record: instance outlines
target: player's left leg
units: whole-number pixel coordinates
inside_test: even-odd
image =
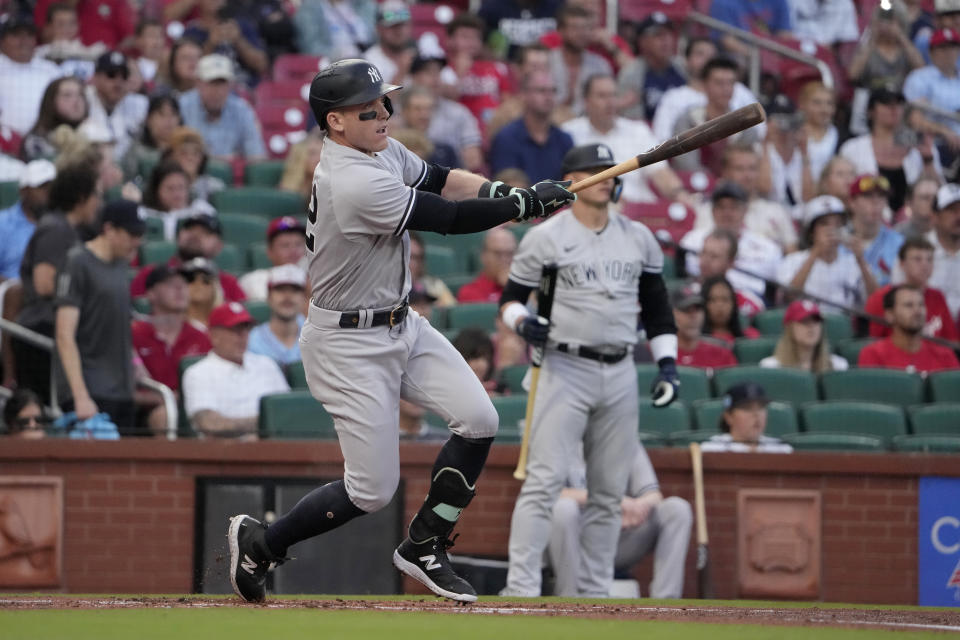
[[[574,498],[561,496],[555,504],[553,509],[547,555],[555,578],[554,582],[553,595],[564,597],[576,597],[580,547],[579,542],[582,513],[580,506]]]
[[[408,536],[394,553],[394,563],[398,569],[420,581],[437,594],[468,603],[477,599],[474,589],[451,569],[445,550],[452,545],[450,537],[458,519],[475,494],[475,485],[484,465],[498,425],[497,413],[476,376],[453,346],[418,315],[411,314],[404,326],[411,344],[407,369],[402,378],[401,396],[447,419],[453,434],[441,449],[431,473],[431,485],[424,503],[409,525]]]

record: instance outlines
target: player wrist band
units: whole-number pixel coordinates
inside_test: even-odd
[[[516,330],[519,321],[529,315],[531,314],[524,305],[518,302],[511,302],[502,311],[501,316],[504,323],[512,330]]]
[[[671,358],[676,359],[678,352],[678,342],[676,334],[662,334],[652,338],[649,342],[650,349],[654,362],[658,362],[664,358]]]

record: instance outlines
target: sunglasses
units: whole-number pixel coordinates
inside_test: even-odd
[[[208,273],[200,271],[193,272],[189,272],[183,275],[189,284],[199,279],[203,284],[210,284],[213,282],[214,276]]]
[[[19,417],[13,420],[13,425],[17,430],[38,429],[42,429],[51,424],[51,420],[45,417],[28,416],[26,417]]]
[[[891,186],[889,180],[883,176],[864,176],[859,179],[858,183],[858,191],[861,193],[868,193],[874,191],[882,191],[886,192],[890,191]]]
[[[390,23],[398,23],[410,21],[411,15],[408,10],[402,9],[404,10],[387,10],[382,12],[380,18],[381,22]]]
[[[121,78],[126,81],[129,77],[129,72],[125,71],[115,70],[105,71],[106,78],[113,79]]]

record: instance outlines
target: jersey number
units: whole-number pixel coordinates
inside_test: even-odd
[[[308,219],[312,229],[317,220],[317,202],[315,186],[314,185],[313,193],[313,197],[308,208]],[[305,235],[305,241],[308,251],[312,253],[314,252],[314,235],[309,229]]]

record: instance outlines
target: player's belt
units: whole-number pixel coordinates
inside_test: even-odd
[[[341,313],[339,324],[340,328],[367,328],[385,325],[392,327],[403,322],[407,314],[409,306],[408,302],[405,298],[396,308],[380,311],[361,310]]]
[[[609,364],[616,363],[625,358],[629,352],[627,349],[615,352],[604,352],[584,346],[571,345],[567,343],[558,343],[555,349],[561,352]]]

